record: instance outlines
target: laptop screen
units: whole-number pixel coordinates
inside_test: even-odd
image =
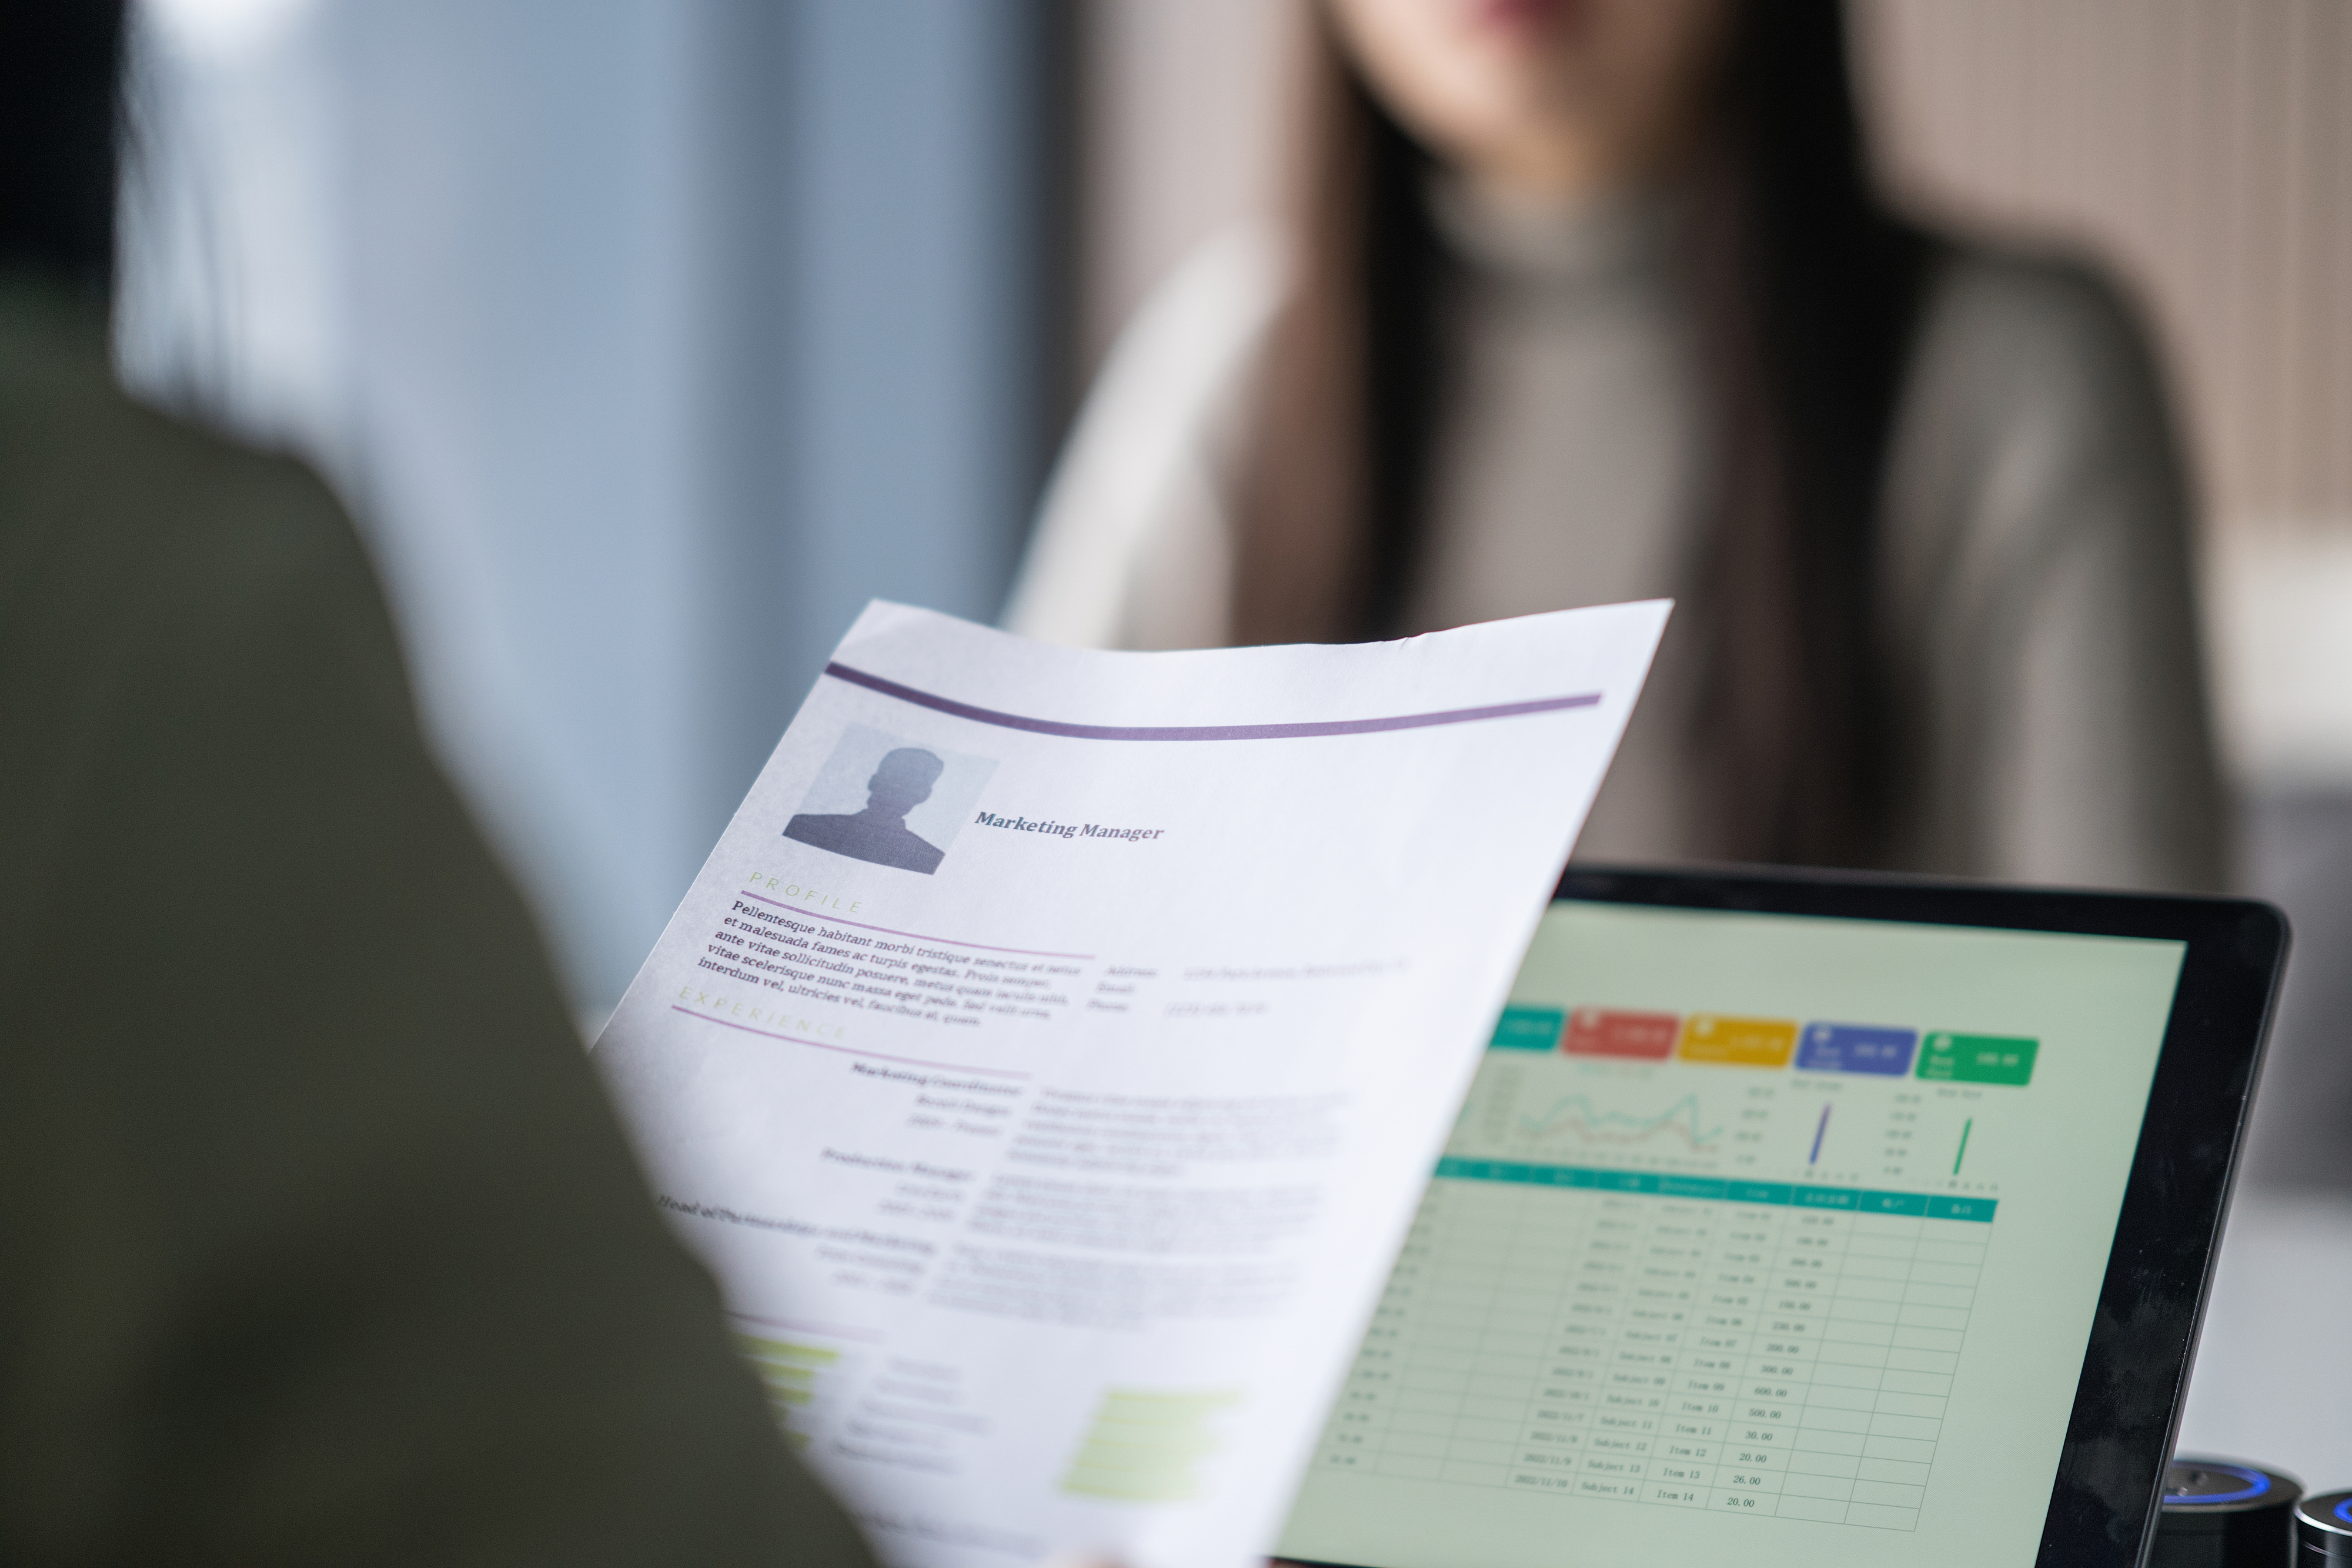
[[[1978,1567],[2033,1562],[2186,944],[2171,941],[1561,901],[1546,915],[1315,1457],[1279,1549],[1286,1557],[1378,1568],[1525,1568],[1722,1561],[1759,1568],[1843,1562]]]

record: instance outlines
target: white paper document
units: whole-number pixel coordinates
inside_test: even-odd
[[[672,1221],[714,1270],[798,1448],[850,1507],[887,1561],[909,1568],[1003,1568],[1067,1552],[1097,1552],[1141,1568],[1238,1568],[1268,1552],[1537,923],[1634,703],[1668,609],[1654,602],[1551,613],[1387,643],[1147,653],[1068,651],[895,604],[871,605],[843,641],[612,1019],[596,1050]]]

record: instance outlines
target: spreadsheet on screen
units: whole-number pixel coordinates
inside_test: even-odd
[[[1385,1568],[1657,1562],[1660,1551],[1738,1550],[1743,1563],[2032,1563],[2184,947],[2179,942],[1564,902],[1546,915],[1322,1437],[1281,1547],[1284,1556]]]

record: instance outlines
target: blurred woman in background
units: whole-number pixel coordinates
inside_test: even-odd
[[[1121,339],[1066,451],[1007,619],[1015,631],[1068,643],[1148,648],[1393,636],[1577,605],[1672,595],[1681,605],[1579,853],[1611,860],[1740,859],[2159,888],[2214,888],[2223,877],[2221,816],[2191,580],[2189,489],[2151,352],[2117,292],[2087,267],[1927,233],[1892,213],[1872,187],[1837,0],[1330,0],[1313,11],[1297,96],[1293,204],[1283,232],[1227,236],[1180,270]]]

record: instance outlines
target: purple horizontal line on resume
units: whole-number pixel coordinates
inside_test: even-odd
[[[992,726],[1066,737],[1121,741],[1210,741],[1313,737],[1387,732],[1594,706],[1601,701],[1600,693],[1589,693],[1476,707],[1364,719],[1283,724],[1179,727],[1126,727],[1079,725],[1013,715],[956,702],[832,662],[823,672],[835,678],[923,707]]]
[[[673,1003],[669,1009],[703,1021],[760,1036],[834,1052],[914,1066],[1021,1080],[1030,1079],[1030,1073],[970,1065],[908,1058],[793,1037],[720,1019]]]
[[[824,914],[810,913],[805,906],[779,902],[745,890],[742,895],[781,909],[792,910],[813,921],[851,926],[953,946],[985,951],[1090,961],[1095,956],[1000,946],[907,932],[845,919]]]

